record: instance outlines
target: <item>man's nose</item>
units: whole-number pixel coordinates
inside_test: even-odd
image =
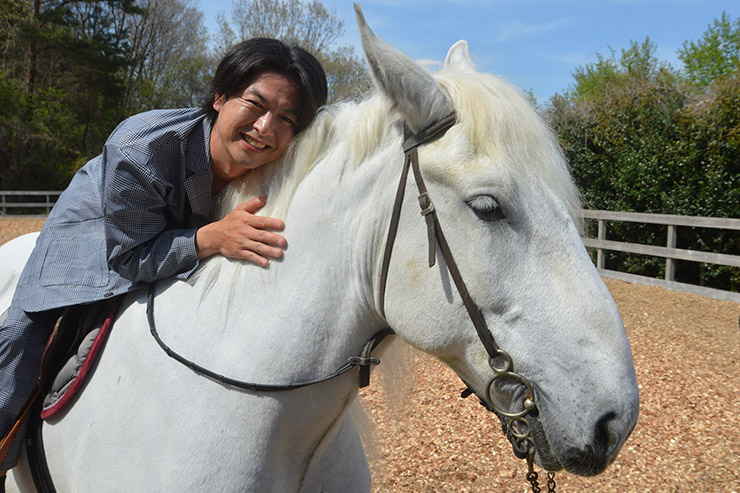
[[[268,135],[272,133],[274,129],[274,123],[275,119],[271,112],[266,111],[256,120],[253,126],[258,131],[260,135]]]

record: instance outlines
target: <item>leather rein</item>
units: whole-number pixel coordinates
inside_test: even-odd
[[[356,367],[360,367],[359,378],[359,388],[369,386],[370,374],[370,367],[380,363],[379,359],[371,357],[372,352],[386,336],[394,333],[389,327],[378,332],[367,342],[358,356],[349,357],[347,362],[332,373],[323,377],[312,380],[288,384],[271,384],[255,383],[238,380],[216,373],[186,358],[173,350],[162,340],[156,328],[154,313],[155,283],[151,283],[148,289],[146,313],[150,331],[155,340],[168,356],[186,366],[196,373],[222,384],[244,390],[256,392],[275,392],[292,390],[324,382],[339,376]]]

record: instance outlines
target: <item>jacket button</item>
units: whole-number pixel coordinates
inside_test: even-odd
[[[109,298],[113,296],[113,292],[106,292],[104,295],[105,298]]]

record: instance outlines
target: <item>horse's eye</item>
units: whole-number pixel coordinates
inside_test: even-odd
[[[485,221],[492,221],[504,218],[504,215],[498,203],[495,198],[489,195],[479,195],[469,200],[467,203],[479,218]]]

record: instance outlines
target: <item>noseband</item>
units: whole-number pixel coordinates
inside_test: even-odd
[[[412,134],[408,128],[405,129],[403,148],[405,155],[404,164],[395,199],[381,267],[379,302],[380,313],[385,317],[385,296],[389,267],[401,213],[409,169],[413,172],[419,194],[418,198],[422,216],[426,220],[428,243],[428,264],[430,268],[435,265],[437,245],[473,325],[489,357],[489,365],[495,374],[487,387],[488,399],[479,398],[484,406],[498,415],[504,424],[504,430],[513,447],[514,454],[519,458],[527,460],[529,471],[527,478],[530,482],[534,491],[540,491],[537,482],[537,474],[533,469],[533,461],[536,449],[526,417],[531,414],[536,415],[537,409],[534,390],[529,381],[514,371],[511,357],[504,351],[500,349],[487,325],[480,309],[472,299],[452,254],[439,222],[436,210],[424,183],[420,170],[418,156],[418,147],[442,137],[457,121],[457,113],[453,112],[446,117],[416,134]],[[510,412],[496,406],[491,396],[491,390],[494,384],[503,379],[520,382],[526,389],[521,411]],[[554,491],[554,476],[548,472],[548,487]],[[464,398],[473,392],[469,387],[462,393]]]

